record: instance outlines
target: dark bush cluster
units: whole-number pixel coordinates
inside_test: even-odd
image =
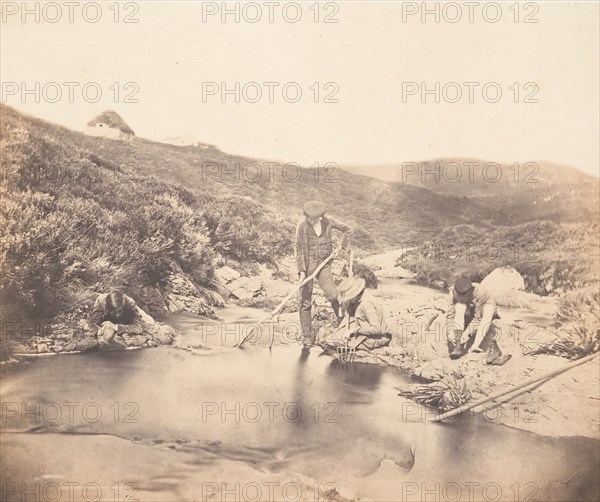
[[[598,282],[599,245],[597,224],[582,224],[560,225],[545,221],[539,221],[513,226],[486,226],[460,225],[447,228],[427,242],[417,243],[399,260],[398,264],[416,273],[417,280],[426,284],[434,284],[440,280],[449,285],[456,275],[463,274],[475,281],[480,281],[495,268],[506,266],[514,267],[524,278],[526,290],[542,295],[554,294],[578,289]]]
[[[222,199],[205,195],[200,197],[180,186],[125,169],[68,141],[59,134],[62,129],[10,113],[3,114],[1,136],[3,184],[0,188],[0,221],[2,296],[5,308],[13,309],[16,315],[33,315],[51,317],[64,310],[86,292],[121,287],[134,296],[144,286],[163,288],[171,272],[183,270],[200,286],[210,287],[213,277],[213,264],[216,253],[252,262],[273,263],[276,258],[291,251],[292,225],[274,217],[259,204],[245,198],[232,196]]]

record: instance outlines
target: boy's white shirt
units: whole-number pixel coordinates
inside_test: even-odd
[[[316,234],[320,237],[322,232],[322,218],[318,218],[320,219],[314,224],[311,224]]]

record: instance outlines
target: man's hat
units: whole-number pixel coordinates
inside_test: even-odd
[[[454,285],[454,291],[461,295],[468,293],[474,286],[468,278],[464,276],[460,276],[455,280]]]
[[[350,301],[360,294],[365,288],[365,279],[358,277],[349,277],[344,279],[338,287],[338,301],[342,303]]]
[[[471,300],[470,296],[472,291],[474,287],[470,280],[464,276],[460,276],[455,280],[453,288],[454,290],[454,296],[455,300],[459,303],[467,303]]]
[[[319,201],[313,200],[314,201],[309,201],[304,204],[303,209],[304,213],[308,216],[314,218],[321,216],[326,212],[326,205]]]

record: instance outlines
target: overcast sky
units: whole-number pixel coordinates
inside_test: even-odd
[[[22,19],[21,2],[4,2],[1,38],[2,100],[19,110],[82,131],[87,121],[105,109],[117,110],[139,136],[154,139],[173,136],[191,136],[231,153],[310,164],[319,163],[386,164],[448,156],[466,156],[498,161],[548,160],[567,163],[591,173],[598,173],[599,99],[599,3],[539,3],[510,10],[512,2],[502,3],[499,22],[495,8],[482,12],[483,1],[472,13],[464,4],[440,10],[439,23],[431,13],[422,23],[421,3],[371,2],[324,4],[302,3],[298,22],[298,10],[284,1],[273,7],[273,23],[269,22],[269,6],[260,5],[261,20],[252,24],[259,11],[255,5],[241,9],[238,23],[232,14],[221,20],[222,3],[140,2],[115,8],[114,2],[101,2],[100,20],[92,23],[98,12],[84,2],[73,8],[73,23],[69,22],[69,7],[59,1],[61,20],[53,24],[59,10],[53,6]],[[235,101],[235,95],[221,96],[222,83],[233,90],[237,81],[242,89],[248,82],[259,82],[263,97],[255,103]],[[422,82],[430,89],[452,82],[458,83],[463,97],[453,104],[443,99],[436,104],[434,93],[421,97]],[[58,82],[64,94],[56,103],[44,102],[43,87],[49,82]],[[80,89],[89,82],[87,99],[94,99],[94,87],[102,90],[102,98],[96,103],[87,102]],[[41,94],[21,95],[23,81],[32,90],[39,81]],[[78,82],[71,104],[65,82]],[[446,98],[456,100],[456,85],[446,86]],[[257,86],[246,86],[246,98],[255,99]],[[54,87],[46,86],[46,97],[56,101]],[[274,103],[269,103],[269,87],[263,82],[272,82]],[[469,102],[469,87],[462,83],[473,82],[473,103]],[[138,103],[123,102],[131,92]],[[303,92],[299,101],[293,104],[297,88]],[[203,97],[203,89],[218,92]],[[125,15],[138,23],[124,23]],[[339,102],[325,103],[326,95]],[[326,16],[338,23],[323,23]],[[538,23],[523,23],[527,16]],[[503,94],[493,103],[498,88]],[[281,92],[288,82],[286,99]],[[527,96],[539,102],[525,103]]]

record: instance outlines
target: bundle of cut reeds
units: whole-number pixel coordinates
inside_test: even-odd
[[[455,380],[441,381],[426,385],[420,385],[411,390],[403,390],[399,395],[410,399],[420,404],[438,409],[444,411],[450,410],[466,404],[471,398],[470,392],[467,389],[465,380],[461,383]]]

